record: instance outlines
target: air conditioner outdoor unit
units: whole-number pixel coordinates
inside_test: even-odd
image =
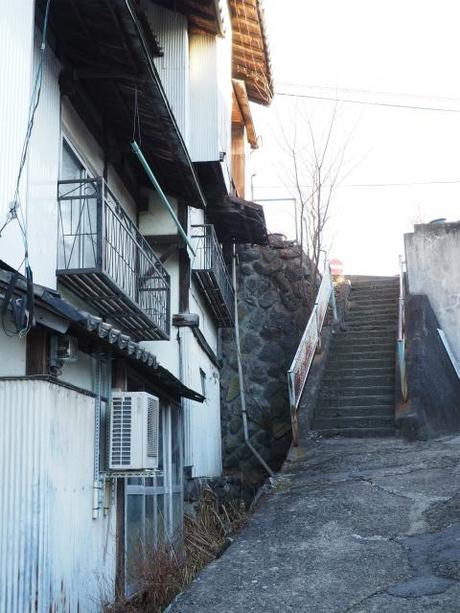
[[[158,468],[159,440],[159,398],[144,392],[112,392],[112,399],[110,430],[110,450],[109,467],[112,472],[134,471],[139,472]]]

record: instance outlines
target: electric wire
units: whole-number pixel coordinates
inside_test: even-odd
[[[424,181],[402,182],[393,182],[371,183],[337,185],[336,188],[375,188],[398,187],[425,186],[436,185],[456,185],[460,184],[460,179],[456,179],[454,180],[436,180]],[[288,189],[297,188],[297,184],[285,184],[275,185],[255,185],[254,189]],[[299,186],[302,188],[313,189],[312,185],[303,184]],[[260,201],[260,198],[256,198],[255,201]]]
[[[15,188],[13,199],[10,204],[9,211],[5,222],[0,230],[0,236],[5,227],[16,218],[22,236],[24,247],[24,257],[23,261],[25,269],[27,286],[27,298],[26,321],[25,325],[18,333],[20,337],[24,337],[29,331],[33,323],[33,276],[29,261],[29,249],[27,231],[27,223],[21,205],[20,191],[21,181],[26,163],[35,119],[36,112],[38,108],[41,96],[43,77],[43,71],[49,15],[51,0],[47,0],[44,14],[41,39],[39,60],[33,84],[28,114],[28,122],[22,148]],[[3,330],[7,333],[3,313],[2,315],[1,322]]]
[[[383,107],[422,111],[438,112],[453,113],[460,113],[460,109],[446,108],[442,107],[420,106],[414,105],[361,100],[355,99],[334,97],[330,96],[323,96],[299,93],[275,91],[275,96],[297,98],[301,98],[322,101],[326,101],[338,103],[344,103]]]
[[[456,102],[460,103],[460,97],[439,96],[424,94],[416,94],[405,92],[398,92],[379,90],[343,87],[325,86],[309,84],[285,82],[278,82],[279,87],[293,87],[317,90],[333,91],[337,94],[339,92],[366,94],[382,96],[389,96],[409,98],[431,100],[439,100]]]

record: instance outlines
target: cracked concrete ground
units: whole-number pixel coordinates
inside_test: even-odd
[[[275,490],[261,501],[255,514],[222,557],[210,564],[170,607],[169,612],[193,613],[207,611],[215,613],[278,612],[347,613],[460,613],[460,436],[450,436],[427,442],[407,443],[399,439],[308,439],[302,448],[292,453],[279,477]]]

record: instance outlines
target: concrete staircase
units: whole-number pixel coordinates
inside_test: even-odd
[[[352,285],[350,296],[350,307],[345,319],[345,329],[333,338],[328,360],[321,384],[319,397],[314,416],[312,428],[323,436],[376,437],[392,436],[394,432],[395,358],[398,309],[399,279],[395,277],[355,277],[350,278]]]

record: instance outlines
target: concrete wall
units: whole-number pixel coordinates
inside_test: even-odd
[[[405,251],[410,294],[425,294],[428,298],[432,308],[453,349],[455,356],[460,362],[460,222],[455,223],[416,225],[413,233],[405,235]]]
[[[438,331],[439,324],[426,295],[409,295],[406,301],[407,328],[406,335],[406,355],[408,390],[408,402],[403,402],[398,387],[396,401],[396,421],[403,434],[411,439],[425,439],[460,430],[460,382],[440,337]]]

